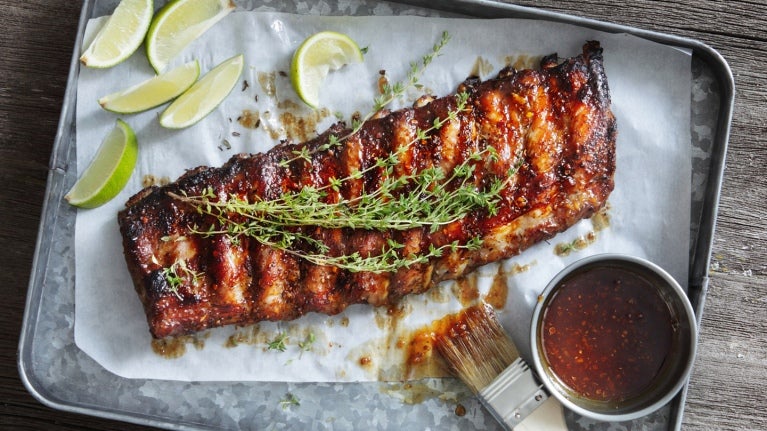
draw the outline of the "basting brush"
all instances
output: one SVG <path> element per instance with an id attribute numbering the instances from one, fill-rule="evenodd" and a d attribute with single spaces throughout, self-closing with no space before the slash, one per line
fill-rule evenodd
<path id="1" fill-rule="evenodd" d="M 459 319 L 443 334 L 436 338 L 436 348 L 445 360 L 451 372 L 465 383 L 499 422 L 508 428 L 517 431 L 525 429 L 536 430 L 567 430 L 559 403 L 553 398 L 549 398 L 548 394 L 526 362 L 521 358 L 515 345 L 498 321 L 494 311 L 489 305 L 484 304 L 466 309 L 463 317 Z"/>

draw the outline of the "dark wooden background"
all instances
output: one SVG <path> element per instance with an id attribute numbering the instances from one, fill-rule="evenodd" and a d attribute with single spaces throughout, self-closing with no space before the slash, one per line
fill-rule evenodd
<path id="1" fill-rule="evenodd" d="M 710 290 L 705 305 L 698 356 L 691 382 L 683 430 L 767 430 L 767 311 L 767 178 L 764 171 L 767 164 L 767 23 L 767 2 L 763 0 L 727 0 L 635 1 L 619 0 L 542 0 L 517 3 L 699 39 L 719 51 L 729 63 L 736 79 L 737 98 L 713 253 Z M 17 346 L 48 169 L 48 163 L 60 112 L 81 5 L 74 0 L 0 0 L 0 283 L 3 310 L 0 314 L 0 430 L 144 430 L 150 428 L 51 410 L 37 402 L 25 391 L 17 372 Z"/>

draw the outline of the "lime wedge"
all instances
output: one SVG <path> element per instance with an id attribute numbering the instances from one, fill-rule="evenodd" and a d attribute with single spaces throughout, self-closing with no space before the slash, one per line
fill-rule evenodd
<path id="1" fill-rule="evenodd" d="M 358 63 L 363 61 L 363 54 L 356 42 L 347 36 L 337 32 L 325 31 L 313 35 L 306 39 L 295 52 L 292 59 L 290 72 L 291 82 L 299 97 L 308 105 L 316 109 L 319 105 L 319 96 L 320 88 L 330 70 L 336 70 L 349 63 Z"/>
<path id="2" fill-rule="evenodd" d="M 97 34 L 87 49 L 80 58 L 81 62 L 88 67 L 101 68 L 111 67 L 127 59 L 140 45 L 144 39 L 152 19 L 154 9 L 152 0 L 121 0 L 111 16 Z"/>
<path id="3" fill-rule="evenodd" d="M 116 113 L 129 114 L 141 112 L 163 104 L 177 97 L 193 85 L 199 76 L 200 70 L 198 61 L 190 62 L 124 90 L 100 98 L 98 102 L 104 109 Z"/>
<path id="4" fill-rule="evenodd" d="M 244 66 L 244 55 L 238 55 L 223 62 L 214 68 L 174 101 L 160 116 L 160 124 L 166 128 L 177 129 L 188 127 L 199 121 L 206 116 L 220 104 L 232 90 L 238 81 Z"/>
<path id="5" fill-rule="evenodd" d="M 176 0 L 168 3 L 158 12 L 152 22 L 146 37 L 146 44 L 147 56 L 152 67 L 159 73 L 163 71 L 170 61 L 188 45 L 225 16 L 235 9 L 235 4 L 230 0 Z"/>
<path id="6" fill-rule="evenodd" d="M 94 158 L 82 175 L 65 197 L 70 204 L 82 208 L 94 208 L 105 204 L 117 195 L 124 187 L 128 181 L 134 169 L 137 160 L 138 150 L 137 140 L 133 131 L 128 124 L 118 119 L 115 126 L 101 144 Z"/>

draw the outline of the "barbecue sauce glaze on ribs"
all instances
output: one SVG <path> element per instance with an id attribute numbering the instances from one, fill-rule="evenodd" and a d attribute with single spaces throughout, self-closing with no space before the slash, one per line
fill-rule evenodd
<path id="1" fill-rule="evenodd" d="M 314 229 L 313 236 L 326 242 L 334 253 L 378 253 L 390 237 L 406 245 L 402 253 L 418 253 L 443 244 L 480 237 L 483 243 L 477 251 L 461 250 L 389 273 L 351 272 L 328 266 L 319 266 L 244 237 L 235 243 L 226 235 L 203 236 L 189 232 L 192 226 L 209 226 L 214 220 L 168 193 L 199 195 L 209 186 L 221 197 L 232 195 L 273 199 L 307 185 L 323 187 L 330 177 L 343 178 L 357 169 L 364 169 L 414 139 L 417 129 L 427 129 L 436 118 L 445 118 L 457 104 L 455 96 L 441 97 L 424 105 L 392 112 L 367 122 L 360 131 L 331 150 L 314 152 L 309 163 L 301 160 L 284 169 L 279 162 L 295 157 L 293 151 L 305 145 L 312 150 L 327 142 L 329 135 L 343 136 L 349 131 L 340 123 L 316 138 L 301 144 L 281 144 L 266 153 L 234 156 L 220 168 L 200 167 L 189 171 L 172 184 L 148 187 L 131 198 L 118 216 L 128 268 L 146 313 L 151 334 L 157 338 L 186 334 L 222 325 L 293 319 L 311 311 L 333 315 L 358 302 L 376 306 L 394 304 L 405 295 L 422 293 L 443 280 L 457 278 L 486 263 L 514 256 L 537 242 L 550 238 L 603 207 L 614 186 L 616 128 L 599 42 L 587 42 L 582 54 L 559 63 L 555 55 L 542 58 L 540 70 L 502 70 L 496 78 L 481 82 L 476 78 L 465 81 L 458 90 L 470 93 L 466 110 L 455 119 L 405 151 L 397 168 L 398 175 L 438 165 L 448 172 L 470 155 L 490 145 L 498 151 L 498 161 L 480 162 L 474 176 L 479 187 L 485 179 L 502 176 L 521 159 L 521 165 L 500 194 L 499 212 L 491 216 L 484 209 L 431 233 L 427 227 L 400 231 L 371 231 L 359 229 Z M 201 277 L 193 283 L 190 277 L 172 290 L 162 271 L 181 260 Z M 360 180 L 347 183 L 340 191 L 347 199 L 375 186 L 381 174 L 373 169 Z"/>

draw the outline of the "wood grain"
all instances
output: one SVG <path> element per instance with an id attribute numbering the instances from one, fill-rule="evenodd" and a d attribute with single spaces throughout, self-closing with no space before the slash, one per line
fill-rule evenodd
<path id="1" fill-rule="evenodd" d="M 151 428 L 111 422 L 96 418 L 56 411 L 42 405 L 30 395 L 22 385 L 16 366 L 17 347 L 47 176 L 50 154 L 58 124 L 81 7 L 81 2 L 37 0 L 23 1 L 0 0 L 0 127 L 0 243 L 2 247 L 0 254 L 0 287 L 3 291 L 3 311 L 0 316 L 0 430 L 147 430 Z"/>
<path id="2" fill-rule="evenodd" d="M 699 39 L 719 51 L 729 63 L 735 77 L 737 94 L 711 267 L 711 285 L 705 304 L 698 355 L 685 410 L 683 430 L 767 430 L 767 417 L 764 413 L 767 371 L 767 182 L 764 172 L 767 164 L 767 75 L 763 68 L 767 61 L 766 3 L 762 1 L 732 0 L 728 2 L 687 0 L 678 1 L 540 0 L 515 3 Z M 0 267 L 0 284 L 4 293 L 4 312 L 0 314 L 0 430 L 147 430 L 151 428 L 57 411 L 43 406 L 28 394 L 17 375 L 16 351 L 48 169 L 48 162 L 57 126 L 81 6 L 79 2 L 38 0 L 19 1 L 0 0 L 0 113 Z"/>

